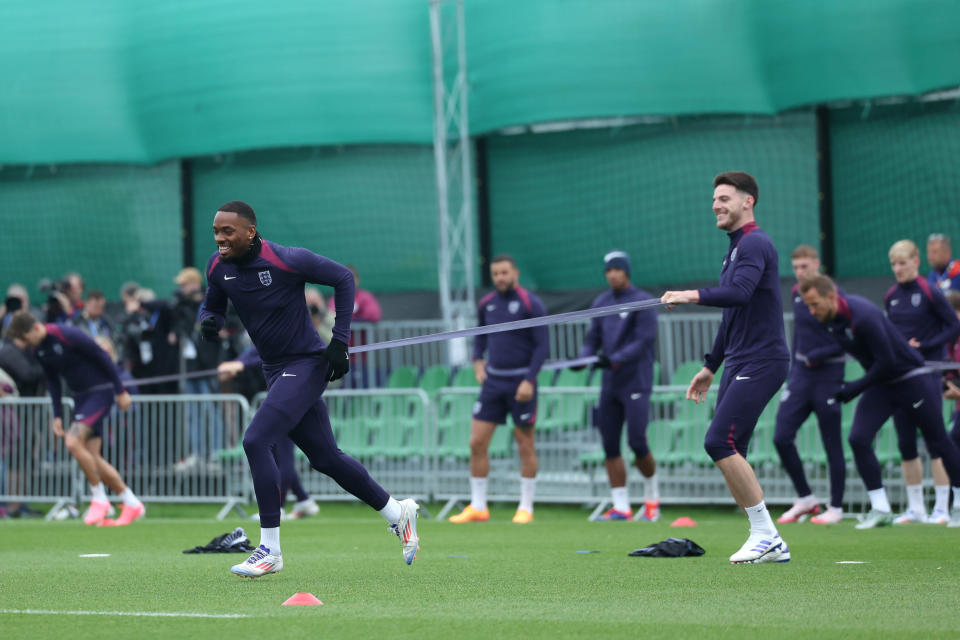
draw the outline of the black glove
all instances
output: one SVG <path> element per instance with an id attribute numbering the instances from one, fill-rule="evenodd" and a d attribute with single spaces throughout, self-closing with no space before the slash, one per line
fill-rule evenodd
<path id="1" fill-rule="evenodd" d="M 201 340 L 213 342 L 218 340 L 219 332 L 216 320 L 213 316 L 208 316 L 201 321 L 200 326 Z"/>
<path id="2" fill-rule="evenodd" d="M 593 366 L 597 369 L 605 369 L 610 368 L 612 364 L 610 359 L 607 355 L 603 354 L 599 354 L 596 361 Z"/>
<path id="3" fill-rule="evenodd" d="M 334 338 L 330 342 L 323 355 L 329 366 L 327 377 L 327 381 L 334 381 L 343 377 L 349 370 L 350 366 L 347 345 L 339 340 Z"/>
<path id="4" fill-rule="evenodd" d="M 857 390 L 849 385 L 843 384 L 837 392 L 833 395 L 833 399 L 837 401 L 837 402 L 846 403 L 854 399 L 859 394 Z"/>

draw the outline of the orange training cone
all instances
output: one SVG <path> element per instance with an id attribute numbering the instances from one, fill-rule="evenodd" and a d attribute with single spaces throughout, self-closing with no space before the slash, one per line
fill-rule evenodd
<path id="1" fill-rule="evenodd" d="M 688 517 L 679 517 L 670 524 L 671 527 L 694 527 L 698 524 L 692 519 Z"/>
<path id="2" fill-rule="evenodd" d="M 296 605 L 322 605 L 323 603 L 312 594 L 304 592 L 300 592 L 295 594 L 285 601 L 281 606 Z"/>

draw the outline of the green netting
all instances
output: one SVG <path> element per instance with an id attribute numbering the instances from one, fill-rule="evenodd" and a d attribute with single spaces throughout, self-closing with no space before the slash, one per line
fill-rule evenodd
<path id="1" fill-rule="evenodd" d="M 436 198 L 432 147 L 421 146 L 364 146 L 356 147 L 332 147 L 254 152 L 198 160 L 193 163 L 195 232 L 195 262 L 204 266 L 215 248 L 211 228 L 216 207 L 231 200 L 242 200 L 254 206 L 263 236 L 284 245 L 305 247 L 337 261 L 354 265 L 366 289 L 382 292 L 436 289 L 438 240 Z"/>
<path id="2" fill-rule="evenodd" d="M 5 283 L 20 282 L 27 287 L 35 304 L 46 298 L 36 291 L 37 280 L 44 278 L 59 279 L 66 271 L 77 270 L 84 276 L 88 288 L 102 289 L 109 299 L 118 299 L 121 283 L 132 279 L 166 297 L 174 287 L 172 280 L 182 265 L 181 225 L 179 192 L 180 174 L 178 162 L 148 167 L 108 166 L 5 167 L 0 172 L 0 208 L 3 212 L 3 232 L 0 236 L 0 272 Z"/>
<path id="3" fill-rule="evenodd" d="M 357 0 L 345 1 L 181 0 L 3 0 L 0 7 L 0 163 L 143 162 L 247 149 L 326 144 L 430 143 L 433 111 L 431 40 L 427 0 Z M 768 0 L 466 0 L 466 35 L 472 131 L 479 134 L 514 124 L 625 114 L 771 113 L 829 100 L 918 93 L 960 83 L 959 3 L 948 0 L 869 0 L 772 2 Z"/>
<path id="4" fill-rule="evenodd" d="M 914 240 L 920 248 L 924 260 L 923 273 L 927 271 L 924 248 L 929 233 L 946 233 L 952 237 L 955 257 L 960 237 L 960 101 L 945 102 L 848 108 L 831 112 L 830 123 L 833 174 L 837 275 L 845 277 L 866 276 L 891 276 L 887 251 L 895 241 L 906 238 Z"/>
<path id="5" fill-rule="evenodd" d="M 530 122 L 635 114 L 771 113 L 836 99 L 919 93 L 960 83 L 960 44 L 956 26 L 960 20 L 960 3 L 941 0 L 868 0 L 772 2 L 768 0 L 673 0 L 669 3 L 632 0 L 473 0 L 466 2 L 469 68 L 471 80 L 471 128 L 478 133 Z"/>
<path id="6" fill-rule="evenodd" d="M 716 228 L 711 206 L 713 177 L 722 170 L 745 170 L 755 175 L 761 188 L 756 218 L 779 248 L 781 276 L 791 275 L 790 251 L 798 243 L 819 243 L 814 117 L 805 111 L 776 118 L 695 118 L 623 128 L 491 137 L 489 145 L 493 251 L 513 253 L 523 272 L 522 280 L 532 287 L 555 290 L 603 286 L 602 256 L 613 247 L 628 251 L 633 259 L 633 282 L 640 284 L 664 284 L 716 279 L 728 238 Z"/>

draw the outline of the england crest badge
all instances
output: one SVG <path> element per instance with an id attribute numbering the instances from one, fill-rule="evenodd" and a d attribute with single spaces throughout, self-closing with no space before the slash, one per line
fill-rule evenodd
<path id="1" fill-rule="evenodd" d="M 258 272 L 259 279 L 261 283 L 265 286 L 269 286 L 272 282 L 272 277 L 271 272 L 268 270 L 264 271 Z"/>

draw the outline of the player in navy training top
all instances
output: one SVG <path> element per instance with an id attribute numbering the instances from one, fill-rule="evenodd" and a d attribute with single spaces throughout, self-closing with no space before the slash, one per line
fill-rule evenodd
<path id="1" fill-rule="evenodd" d="M 117 470 L 102 457 L 102 424 L 114 402 L 125 412 L 131 405 L 131 398 L 119 376 L 113 360 L 92 338 L 76 327 L 59 324 L 42 324 L 27 311 L 18 311 L 14 315 L 7 330 L 7 337 L 33 348 L 46 376 L 47 388 L 51 396 L 54 417 L 51 426 L 56 437 L 65 437 L 65 445 L 80 467 L 91 487 L 91 503 L 84 520 L 87 525 L 127 525 L 146 514 L 144 506 L 124 482 Z M 74 412 L 69 430 L 64 434 L 61 376 L 74 393 Z M 104 484 L 121 497 L 124 505 L 120 517 L 114 521 L 106 518 L 110 507 Z"/>
<path id="2" fill-rule="evenodd" d="M 866 486 L 871 503 L 871 511 L 856 528 L 865 529 L 892 524 L 891 508 L 882 481 L 881 467 L 873 450 L 873 440 L 885 422 L 897 411 L 904 411 L 913 423 L 918 425 L 929 448 L 940 453 L 955 490 L 960 482 L 960 451 L 947 435 L 938 399 L 940 395 L 940 381 L 931 376 L 931 368 L 925 366 L 921 354 L 912 347 L 880 309 L 860 296 L 839 294 L 832 280 L 825 275 L 802 281 L 801 293 L 812 314 L 825 325 L 841 346 L 858 360 L 866 372 L 862 378 L 844 383 L 835 399 L 846 402 L 862 394 L 856 407 L 849 440 L 857 468 Z"/>
<path id="3" fill-rule="evenodd" d="M 934 233 L 928 237 L 926 250 L 928 262 L 932 268 L 927 277 L 929 283 L 939 288 L 943 292 L 952 291 L 960 291 L 960 260 L 952 258 L 951 239 L 942 233 Z"/>
<path id="4" fill-rule="evenodd" d="M 794 315 L 793 356 L 787 385 L 782 394 L 776 418 L 774 442 L 784 467 L 791 479 L 797 492 L 798 501 L 776 521 L 781 524 L 795 522 L 805 515 L 812 515 L 811 522 L 818 524 L 834 524 L 841 521 L 846 475 L 841 422 L 841 405 L 832 400 L 843 381 L 845 355 L 843 350 L 821 323 L 810 313 L 799 292 L 799 281 L 819 274 L 820 262 L 817 250 L 811 245 L 800 245 L 792 252 L 792 266 L 798 282 L 791 290 Z M 831 496 L 828 511 L 819 515 L 819 501 L 809 487 L 803 465 L 795 444 L 797 432 L 812 411 L 816 414 L 829 470 Z"/>
<path id="5" fill-rule="evenodd" d="M 304 488 L 296 468 L 293 441 L 289 438 L 282 438 L 276 443 L 275 456 L 280 475 L 280 485 L 281 505 L 285 503 L 288 493 L 292 492 L 297 500 L 289 514 L 285 512 L 281 506 L 281 520 L 288 519 L 296 519 L 316 515 L 319 511 L 319 507 Z M 244 370 L 262 366 L 262 362 L 255 347 L 251 346 L 234 360 L 222 362 L 217 366 L 219 380 L 231 380 Z M 259 520 L 259 514 L 255 514 L 252 519 Z"/>
<path id="6" fill-rule="evenodd" d="M 621 453 L 621 437 L 625 420 L 627 425 L 627 441 L 635 456 L 635 464 L 645 479 L 645 499 L 640 518 L 650 521 L 660 520 L 659 497 L 655 459 L 649 448 L 646 435 L 654 370 L 654 350 L 657 334 L 657 313 L 653 310 L 623 313 L 592 319 L 579 356 L 598 355 L 599 359 L 595 366 L 603 371 L 597 418 L 597 426 L 601 434 L 607 472 L 611 488 L 613 507 L 595 519 L 604 521 L 632 519 L 632 514 L 627 487 L 627 473 Z M 624 251 L 612 251 L 604 256 L 604 273 L 610 289 L 594 299 L 593 308 L 651 299 L 650 294 L 632 285 L 630 281 L 631 258 Z"/>
<path id="7" fill-rule="evenodd" d="M 716 370 L 725 362 L 714 416 L 705 439 L 705 448 L 721 470 L 733 497 L 746 512 L 750 521 L 750 535 L 740 550 L 730 557 L 731 563 L 787 562 L 790 558 L 789 549 L 778 533 L 763 500 L 763 492 L 745 456 L 756 423 L 764 408 L 786 379 L 789 361 L 782 316 L 777 251 L 769 238 L 754 221 L 754 210 L 758 197 L 758 185 L 751 175 L 741 172 L 725 172 L 714 178 L 713 210 L 717 227 L 729 233 L 730 245 L 722 264 L 719 287 L 682 291 L 667 291 L 660 300 L 669 304 L 695 303 L 723 308 L 722 321 L 711 353 L 707 355 L 703 369 L 692 379 L 686 397 L 698 403 L 705 400 Z"/>
<path id="8" fill-rule="evenodd" d="M 511 414 L 521 465 L 521 499 L 512 522 L 523 524 L 532 522 L 536 475 L 538 464 L 534 443 L 534 430 L 537 406 L 536 382 L 539 371 L 548 354 L 548 332 L 546 326 L 477 336 L 474 342 L 473 364 L 476 379 L 483 386 L 473 412 L 470 437 L 471 503 L 460 513 L 450 517 L 450 522 L 459 523 L 488 520 L 487 495 L 487 478 L 489 471 L 488 449 L 496 426 L 505 423 L 507 414 Z M 519 272 L 512 257 L 502 253 L 491 260 L 490 273 L 496 290 L 483 297 L 478 304 L 478 324 L 482 326 L 546 315 L 544 306 L 539 299 L 518 284 Z M 484 360 L 484 351 L 489 352 L 489 358 Z"/>
<path id="9" fill-rule="evenodd" d="M 893 244 L 888 253 L 892 270 L 898 283 L 885 294 L 884 306 L 889 319 L 914 348 L 928 361 L 943 361 L 946 357 L 946 347 L 960 337 L 960 323 L 942 291 L 919 276 L 920 257 L 918 247 L 911 240 L 902 240 Z M 903 477 L 907 488 L 908 509 L 894 520 L 894 525 L 915 522 L 929 522 L 933 524 L 945 524 L 949 519 L 949 479 L 938 453 L 930 451 L 936 498 L 934 509 L 928 519 L 923 497 L 923 467 L 917 444 L 917 425 L 910 420 L 906 412 L 896 411 L 893 417 L 902 458 Z M 935 369 L 930 375 L 938 382 L 941 377 L 941 372 Z M 938 401 L 942 410 L 942 397 Z"/>
<path id="10" fill-rule="evenodd" d="M 261 543 L 247 561 L 231 567 L 233 574 L 252 578 L 281 571 L 283 564 L 279 539 L 281 477 L 274 454 L 279 441 L 288 437 L 305 453 L 312 467 L 334 479 L 341 487 L 381 513 L 402 542 L 405 562 L 411 564 L 418 547 L 416 522 L 419 506 L 411 499 L 398 502 L 374 481 L 360 463 L 340 450 L 335 441 L 322 394 L 328 382 L 342 377 L 349 369 L 347 345 L 352 312 L 354 285 L 352 275 L 344 266 L 305 249 L 282 246 L 263 239 L 256 230 L 257 219 L 251 206 L 236 200 L 219 207 L 212 226 L 218 249 L 211 257 L 206 268 L 208 287 L 199 314 L 203 339 L 215 339 L 223 324 L 228 300 L 232 302 L 262 360 L 268 388 L 267 397 L 255 414 L 242 439 L 260 512 Z M 304 297 L 305 282 L 332 286 L 335 290 L 337 315 L 331 342 L 326 346 L 314 329 Z"/>

